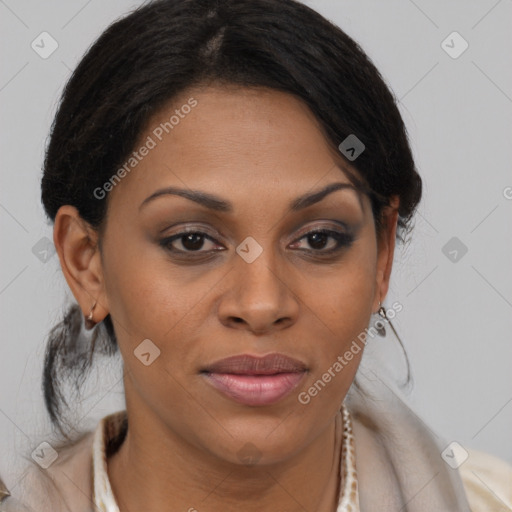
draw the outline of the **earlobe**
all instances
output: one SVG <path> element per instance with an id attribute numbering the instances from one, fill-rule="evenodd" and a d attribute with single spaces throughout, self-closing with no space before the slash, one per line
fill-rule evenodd
<path id="1" fill-rule="evenodd" d="M 70 205 L 63 205 L 58 211 L 55 219 L 53 235 L 54 242 L 64 276 L 74 296 L 81 308 L 85 318 L 89 316 L 93 307 L 93 322 L 96 323 L 102 320 L 109 313 L 108 303 L 105 292 L 100 253 L 97 242 L 97 233 L 90 225 L 81 218 L 76 208 Z"/>

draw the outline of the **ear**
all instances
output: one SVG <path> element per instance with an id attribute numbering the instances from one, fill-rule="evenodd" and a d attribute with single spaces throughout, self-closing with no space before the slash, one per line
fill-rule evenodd
<path id="1" fill-rule="evenodd" d="M 374 301 L 372 311 L 377 312 L 379 307 L 379 301 L 383 302 L 388 291 L 393 262 L 397 227 L 399 198 L 398 196 L 392 196 L 389 206 L 383 207 L 382 218 L 382 231 L 377 240 L 377 260 L 376 283 Z"/>
<path id="2" fill-rule="evenodd" d="M 93 322 L 97 323 L 103 320 L 109 312 L 108 302 L 105 291 L 100 252 L 97 244 L 98 238 L 97 232 L 86 222 L 81 218 L 76 208 L 70 205 L 64 205 L 59 208 L 54 222 L 53 239 L 56 250 L 58 254 L 62 270 L 68 284 L 84 315 L 88 315 L 94 303 L 96 302 L 93 312 Z"/>

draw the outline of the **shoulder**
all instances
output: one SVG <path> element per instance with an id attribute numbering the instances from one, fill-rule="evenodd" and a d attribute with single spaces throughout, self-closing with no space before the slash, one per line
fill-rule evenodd
<path id="1" fill-rule="evenodd" d="M 55 460 L 45 468 L 46 464 L 41 465 L 27 458 L 28 463 L 17 479 L 18 484 L 11 490 L 12 498 L 24 505 L 39 512 L 67 512 L 71 510 L 75 512 L 89 512 L 91 508 L 92 486 L 92 445 L 94 432 L 86 432 L 70 446 L 53 447 L 49 445 L 42 446 L 40 450 L 52 452 L 50 460 L 56 456 Z M 44 457 L 49 455 L 43 452 Z"/>
<path id="2" fill-rule="evenodd" d="M 461 476 L 462 480 L 472 512 L 486 512 L 491 510 L 494 512 L 503 512 L 512 510 L 512 466 L 499 458 L 484 452 L 472 449 L 466 449 L 469 455 L 467 459 L 459 468 L 459 472 Z"/>

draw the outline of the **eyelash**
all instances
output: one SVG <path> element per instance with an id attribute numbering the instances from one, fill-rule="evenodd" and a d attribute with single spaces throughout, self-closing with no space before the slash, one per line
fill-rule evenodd
<path id="1" fill-rule="evenodd" d="M 328 250 L 302 249 L 298 250 L 317 256 L 328 256 L 339 252 L 343 249 L 351 246 L 354 240 L 353 234 L 322 228 L 324 229 L 315 229 L 304 234 L 294 242 L 294 244 L 312 235 L 317 234 L 327 235 L 331 238 L 335 239 L 337 243 L 336 247 Z M 198 235 L 211 241 L 217 244 L 217 241 L 206 233 L 198 230 L 192 230 L 181 232 L 161 240 L 160 245 L 169 252 L 181 254 L 206 254 L 216 252 L 216 248 L 210 251 L 192 251 L 188 250 L 184 251 L 170 247 L 173 242 L 191 234 Z"/>

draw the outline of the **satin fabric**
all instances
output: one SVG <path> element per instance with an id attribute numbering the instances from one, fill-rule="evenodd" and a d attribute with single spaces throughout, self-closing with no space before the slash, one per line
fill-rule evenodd
<path id="1" fill-rule="evenodd" d="M 345 400 L 353 418 L 359 486 L 360 508 L 362 512 L 380 511 L 395 512 L 471 512 L 459 471 L 449 466 L 440 455 L 449 444 L 432 431 L 410 408 L 397 388 L 386 379 L 373 371 L 360 368 L 357 377 L 361 391 L 352 385 Z"/>

